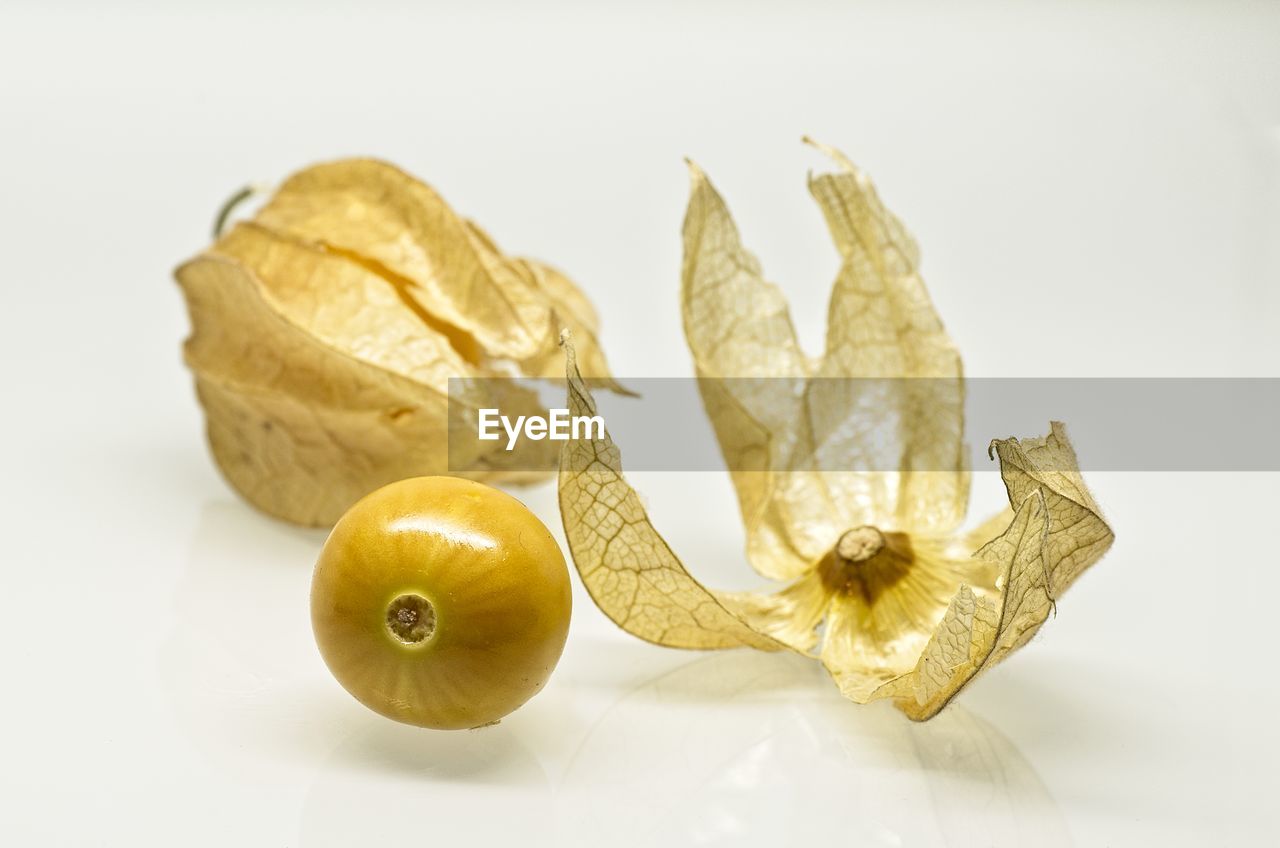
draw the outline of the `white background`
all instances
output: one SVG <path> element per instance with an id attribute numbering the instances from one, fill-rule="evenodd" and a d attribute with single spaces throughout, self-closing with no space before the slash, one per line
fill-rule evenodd
<path id="1" fill-rule="evenodd" d="M 1113 551 L 1073 589 L 1035 643 L 978 682 L 934 723 L 912 726 L 885 703 L 863 708 L 843 702 L 817 666 L 795 657 L 691 654 L 653 648 L 616 631 L 579 590 L 568 650 L 546 691 L 495 728 L 448 735 L 394 725 L 361 708 L 327 675 L 310 638 L 307 603 L 310 568 L 324 535 L 274 523 L 249 509 L 220 481 L 203 444 L 201 417 L 178 352 L 187 321 L 170 269 L 203 246 L 214 208 L 236 187 L 343 154 L 378 154 L 422 176 L 509 249 L 554 261 L 590 290 L 604 315 L 606 347 L 620 376 L 689 375 L 676 304 L 686 154 L 698 160 L 727 197 L 749 244 L 791 297 L 802 333 L 816 350 L 836 257 L 803 182 L 824 161 L 797 142 L 803 132 L 840 147 L 867 169 L 924 246 L 926 279 L 973 376 L 1280 376 L 1280 6 L 1262 3 L 1009 5 L 646 4 L 633 10 L 596 4 L 291 6 L 224 1 L 204 4 L 6 4 L 0 15 L 0 469 L 0 664 L 5 695 L 0 732 L 0 842 L 7 845 L 772 844 L 1255 844 L 1273 839 L 1280 690 L 1275 677 L 1276 475 L 1091 474 L 1090 483 L 1119 535 Z M 727 481 L 708 474 L 638 477 L 659 526 L 696 572 L 723 586 L 753 586 Z M 553 490 L 521 495 L 559 532 Z M 977 511 L 999 503 L 997 477 L 975 476 Z"/>

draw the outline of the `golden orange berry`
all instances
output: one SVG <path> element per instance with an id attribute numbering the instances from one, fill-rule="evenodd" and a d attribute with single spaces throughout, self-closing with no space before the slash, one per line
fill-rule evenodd
<path id="1" fill-rule="evenodd" d="M 389 484 L 358 501 L 336 524 L 318 560 L 312 584 L 311 605 L 313 627 L 320 652 L 333 675 L 356 698 L 375 712 L 402 722 L 438 729 L 471 728 L 494 722 L 518 708 L 544 686 L 563 651 L 571 612 L 571 591 L 566 563 L 556 541 L 538 518 L 516 499 L 487 485 L 452 477 L 418 477 Z"/>

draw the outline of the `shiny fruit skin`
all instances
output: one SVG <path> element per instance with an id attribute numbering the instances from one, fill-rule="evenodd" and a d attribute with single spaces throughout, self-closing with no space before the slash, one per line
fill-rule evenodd
<path id="1" fill-rule="evenodd" d="M 543 687 L 560 657 L 567 635 L 571 609 L 571 591 L 567 566 L 558 545 L 543 523 L 515 498 L 483 484 L 452 477 L 422 477 L 399 481 L 373 492 L 354 505 L 335 525 L 316 564 L 311 593 L 312 623 L 318 647 L 331 672 L 354 697 L 374 711 L 401 722 L 437 729 L 473 728 L 496 721 L 519 707 Z M 397 598 L 425 598 L 435 621 L 429 635 L 405 630 L 412 642 L 395 634 Z"/>

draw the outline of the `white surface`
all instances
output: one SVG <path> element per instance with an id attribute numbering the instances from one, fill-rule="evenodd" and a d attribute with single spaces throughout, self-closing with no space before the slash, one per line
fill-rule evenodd
<path id="1" fill-rule="evenodd" d="M 220 1 L 203 7 L 6 5 L 0 13 L 0 339 L 3 551 L 0 626 L 5 702 L 0 732 L 0 842 L 6 845 L 803 844 L 808 836 L 845 844 L 1257 844 L 1273 840 L 1280 701 L 1274 666 L 1276 476 L 1091 474 L 1090 482 L 1119 534 L 1113 552 L 1073 590 L 1035 643 L 979 682 L 934 723 L 912 726 L 885 704 L 863 709 L 844 703 L 816 666 L 797 658 L 662 651 L 617 633 L 580 592 L 566 656 L 546 691 L 495 729 L 446 735 L 397 726 L 358 707 L 326 673 L 311 642 L 306 603 L 310 567 L 323 535 L 284 527 L 250 511 L 219 480 L 203 446 L 200 417 L 177 351 L 187 322 L 169 269 L 202 245 L 213 210 L 235 187 L 338 154 L 380 154 L 425 177 L 508 248 L 556 261 L 592 291 L 606 320 L 606 345 L 620 375 L 687 375 L 676 302 L 685 154 L 696 157 L 726 195 L 752 247 L 791 296 L 804 333 L 816 347 L 835 256 L 802 179 L 821 159 L 797 144 L 804 131 L 849 151 L 919 236 L 935 300 L 975 375 L 1262 375 L 1280 372 L 1280 10 L 1273 4 L 1099 4 L 969 8 L 710 5 L 607 9 L 601 4 L 435 10 L 412 6 L 318 11 Z M 719 477 L 648 474 L 638 481 L 675 548 L 721 586 L 749 583 L 731 491 Z M 974 483 L 981 510 L 999 502 L 998 480 L 984 473 Z M 524 495 L 557 528 L 552 490 Z"/>

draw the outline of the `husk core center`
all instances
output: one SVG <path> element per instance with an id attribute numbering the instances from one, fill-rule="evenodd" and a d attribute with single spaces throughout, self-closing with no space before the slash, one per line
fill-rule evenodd
<path id="1" fill-rule="evenodd" d="M 886 532 L 868 524 L 847 531 L 841 536 L 832 550 L 824 559 L 820 567 L 822 581 L 831 591 L 861 595 L 868 603 L 872 603 L 886 590 L 906 577 L 915 558 L 909 535 L 899 532 Z"/>

